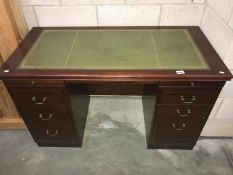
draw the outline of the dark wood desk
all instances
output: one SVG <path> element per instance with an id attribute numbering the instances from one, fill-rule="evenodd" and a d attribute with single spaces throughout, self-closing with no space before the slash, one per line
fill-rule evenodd
<path id="1" fill-rule="evenodd" d="M 84 27 L 82 28 L 33 28 L 20 45 L 0 69 L 0 77 L 4 82 L 36 143 L 40 146 L 81 146 L 82 142 L 90 99 L 90 95 L 138 95 L 142 96 L 148 148 L 163 148 L 192 149 L 196 142 L 219 94 L 226 81 L 231 80 L 232 76 L 229 71 L 202 32 L 198 27 L 106 27 L 96 28 Z"/>

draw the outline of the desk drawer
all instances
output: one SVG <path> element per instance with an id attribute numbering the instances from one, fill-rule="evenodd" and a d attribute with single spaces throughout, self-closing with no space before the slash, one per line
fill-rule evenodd
<path id="1" fill-rule="evenodd" d="M 40 87 L 28 86 L 6 86 L 9 91 L 14 101 L 18 107 L 23 108 L 38 108 L 36 109 L 43 108 L 55 107 L 58 108 L 66 108 L 65 92 L 65 88 L 62 86 L 44 86 Z"/>
<path id="2" fill-rule="evenodd" d="M 66 110 L 59 109 L 53 108 L 47 109 L 49 108 L 44 108 L 46 109 L 25 109 L 22 111 L 21 112 L 23 116 L 27 121 L 33 125 L 38 125 L 57 124 L 62 124 L 67 123 L 65 124 L 71 123 L 71 119 L 70 112 Z"/>
<path id="3" fill-rule="evenodd" d="M 42 126 L 34 128 L 33 129 L 33 133 L 35 138 L 37 142 L 42 143 L 50 144 L 51 143 L 76 143 L 74 133 L 72 128 L 70 128 L 66 125 L 54 125 L 52 126 Z"/>
<path id="4" fill-rule="evenodd" d="M 196 141 L 199 136 L 203 126 L 204 122 L 200 122 L 200 120 L 190 120 L 186 121 L 178 120 L 175 118 L 171 119 L 165 118 L 158 122 L 152 137 L 152 143 L 154 142 L 173 143 L 191 143 Z"/>
<path id="5" fill-rule="evenodd" d="M 184 104 L 188 105 L 193 104 L 208 104 L 212 103 L 213 99 L 213 90 L 208 88 L 166 88 L 160 88 L 159 90 L 159 94 L 157 102 L 157 104 Z"/>
<path id="6" fill-rule="evenodd" d="M 200 119 L 200 123 L 202 119 L 203 121 L 207 119 L 209 115 L 210 111 L 210 106 L 208 105 L 156 105 L 156 116 L 158 116 L 163 120 L 164 118 L 169 119 L 175 119 L 185 121 L 191 120 L 196 120 Z"/>
<path id="7" fill-rule="evenodd" d="M 14 79 L 12 80 L 4 80 L 4 84 L 8 86 L 8 85 L 23 86 L 31 86 L 40 85 L 38 86 L 51 85 L 49 86 L 54 85 L 64 85 L 64 81 L 62 80 L 51 80 L 35 79 Z"/>
<path id="8" fill-rule="evenodd" d="M 225 83 L 224 81 L 162 81 L 158 84 L 160 84 L 160 86 L 164 86 L 171 87 L 171 86 L 178 87 L 178 86 L 183 87 L 181 86 L 186 87 L 197 87 L 216 88 L 221 89 L 222 87 Z"/>
<path id="9" fill-rule="evenodd" d="M 169 106 L 161 105 L 162 106 L 157 105 L 156 108 L 154 124 L 154 131 L 152 131 L 153 134 L 152 138 L 152 142 L 156 142 L 183 143 L 190 143 L 195 142 L 197 138 L 198 138 L 207 118 L 210 112 L 210 106 L 206 105 L 167 105 Z"/>

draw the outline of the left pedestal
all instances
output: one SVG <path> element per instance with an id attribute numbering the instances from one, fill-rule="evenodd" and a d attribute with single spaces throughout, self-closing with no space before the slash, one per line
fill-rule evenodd
<path id="1" fill-rule="evenodd" d="M 48 85 L 34 84 L 36 81 L 32 81 L 31 85 L 19 84 L 8 84 L 7 88 L 12 98 L 15 103 L 17 108 L 28 128 L 30 132 L 36 143 L 40 146 L 78 146 L 78 147 L 82 145 L 82 141 L 87 113 L 83 113 L 82 119 L 85 118 L 85 120 L 80 121 L 74 114 L 70 100 L 70 94 L 65 85 Z"/>

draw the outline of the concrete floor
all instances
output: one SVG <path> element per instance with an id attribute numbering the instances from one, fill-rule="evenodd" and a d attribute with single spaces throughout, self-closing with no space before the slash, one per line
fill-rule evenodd
<path id="1" fill-rule="evenodd" d="M 83 144 L 83 148 L 56 148 L 38 147 L 33 141 L 28 131 L 0 131 L 0 175 L 71 175 L 165 175 L 178 175 L 182 174 L 189 175 L 233 175 L 233 164 L 232 160 L 233 152 L 233 139 L 200 139 L 194 149 L 190 151 L 186 150 L 150 150 L 146 149 L 146 144 L 141 101 L 139 98 L 116 97 L 99 97 L 97 98 L 92 98 L 90 106 Z"/>

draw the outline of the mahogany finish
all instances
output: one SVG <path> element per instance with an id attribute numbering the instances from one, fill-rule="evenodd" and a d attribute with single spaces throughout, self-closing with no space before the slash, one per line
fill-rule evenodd
<path id="1" fill-rule="evenodd" d="M 214 89 L 203 87 L 194 88 L 192 87 L 187 88 L 177 87 L 162 87 L 164 88 L 160 88 L 161 93 L 160 91 L 161 96 L 159 96 L 157 100 L 157 104 L 210 104 L 213 100 L 213 94 L 215 93 Z"/>
<path id="2" fill-rule="evenodd" d="M 1 70 L 9 70 L 9 73 L 1 73 L 1 79 L 18 79 L 16 78 L 24 79 L 56 79 L 65 80 L 70 79 L 77 80 L 85 82 L 120 82 L 144 82 L 167 81 L 181 81 L 188 80 L 195 81 L 215 80 L 224 81 L 229 80 L 233 77 L 230 72 L 225 65 L 219 56 L 205 36 L 199 27 L 188 26 L 182 27 L 183 26 L 177 27 L 170 26 L 164 27 L 158 26 L 160 27 L 37 27 L 33 28 L 23 41 L 6 62 L 2 66 Z M 75 30 L 73 29 L 84 30 L 99 30 L 106 29 L 110 30 L 119 29 L 125 30 L 156 29 L 187 29 L 190 34 L 193 38 L 197 46 L 205 58 L 211 70 L 186 70 L 186 74 L 177 76 L 174 70 L 146 70 L 148 71 L 140 70 L 127 70 L 123 71 L 113 70 L 42 70 L 44 71 L 31 69 L 23 70 L 16 69 L 21 62 L 34 43 L 43 31 L 44 30 Z M 223 71 L 225 73 L 220 75 L 219 71 Z"/>
<path id="3" fill-rule="evenodd" d="M 74 131 L 67 125 L 53 125 L 49 127 L 48 126 L 34 127 L 32 131 L 35 135 L 37 143 L 41 145 L 44 144 L 52 144 L 53 146 L 61 144 L 75 144 L 79 145 L 75 139 Z"/>
<path id="4" fill-rule="evenodd" d="M 192 148 L 195 144 L 206 122 L 216 100 L 221 90 L 221 87 L 211 87 L 207 86 L 191 87 L 181 87 L 183 83 L 179 86 L 160 86 L 157 92 L 155 108 L 153 109 L 155 114 L 148 117 L 153 116 L 150 120 L 151 122 L 151 126 L 147 125 L 147 138 L 148 148 L 174 148 L 178 149 L 183 148 Z M 207 83 L 203 83 L 206 85 Z"/>
<path id="5" fill-rule="evenodd" d="M 83 119 L 80 121 L 77 115 L 81 112 L 75 113 L 71 108 L 70 99 L 68 96 L 67 87 L 63 85 L 48 85 L 48 81 L 39 81 L 33 85 L 25 85 L 28 81 L 25 82 L 20 86 L 16 80 L 16 85 L 12 85 L 13 83 L 7 85 L 7 88 L 13 99 L 18 109 L 24 120 L 34 139 L 40 146 L 81 146 L 85 125 L 87 113 L 87 110 L 80 114 Z M 83 109 L 88 108 L 89 102 L 89 96 L 86 103 L 79 104 L 78 108 Z M 74 116 L 78 121 L 78 126 L 75 121 Z M 39 84 L 38 82 L 43 82 Z"/>
<path id="6" fill-rule="evenodd" d="M 81 146 L 83 138 L 90 99 L 90 95 L 142 95 L 143 103 L 143 108 L 148 148 L 161 148 L 192 149 L 196 142 L 219 94 L 226 81 L 231 80 L 232 76 L 230 72 L 224 64 L 199 27 L 77 27 L 79 28 L 66 27 L 56 28 L 58 27 L 42 28 L 37 27 L 32 29 L 20 45 L 0 69 L 0 77 L 4 82 L 35 141 L 39 146 Z M 37 39 L 44 30 L 55 30 L 68 30 L 77 29 L 81 30 L 122 29 L 126 30 L 133 29 L 187 29 L 190 34 L 209 65 L 210 70 L 185 70 L 185 74 L 181 75 L 177 75 L 175 70 L 114 70 L 38 70 L 28 69 L 22 70 L 16 69 Z"/>
<path id="7" fill-rule="evenodd" d="M 70 119 L 69 118 L 69 111 L 63 109 L 51 108 L 44 108 L 43 110 L 39 109 L 26 108 L 24 111 L 24 116 L 28 122 L 30 122 L 31 125 L 43 125 L 58 124 L 62 124 L 71 123 Z"/>

